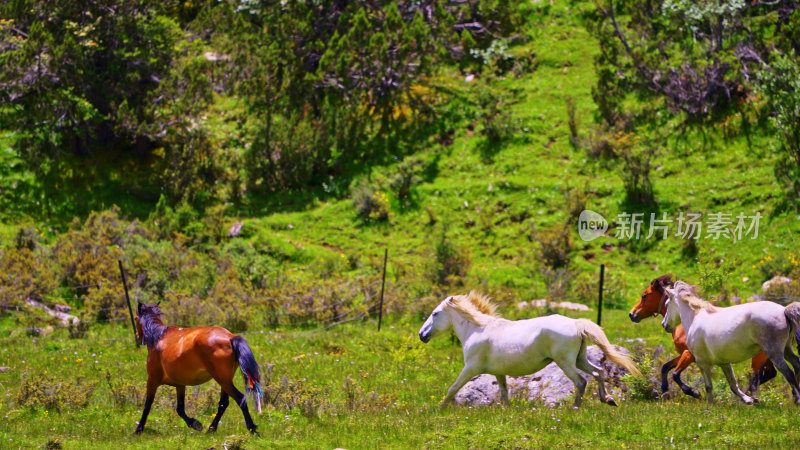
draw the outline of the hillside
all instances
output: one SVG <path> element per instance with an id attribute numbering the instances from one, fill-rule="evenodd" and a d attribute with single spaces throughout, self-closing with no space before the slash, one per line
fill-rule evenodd
<path id="1" fill-rule="evenodd" d="M 248 266 L 251 278 L 239 272 L 243 283 L 261 284 L 281 278 L 297 280 L 297 292 L 320 277 L 334 284 L 364 276 L 372 280 L 379 271 L 384 246 L 389 248 L 389 295 L 398 312 L 417 299 L 434 300 L 447 292 L 478 288 L 490 291 L 502 301 L 549 297 L 594 304 L 599 264 L 606 264 L 606 301 L 625 308 L 651 279 L 668 271 L 734 298 L 746 298 L 760 292 L 760 283 L 779 273 L 788 274 L 795 268 L 796 213 L 786 205 L 774 173 L 774 138 L 767 122 L 756 120 L 748 109 L 731 112 L 724 119 L 697 124 L 678 114 L 664 114 L 626 134 L 607 136 L 591 93 L 597 82 L 595 59 L 600 49 L 585 25 L 593 5 L 581 2 L 551 4 L 530 4 L 522 38 L 483 54 L 487 58 L 514 61 L 515 69 L 501 72 L 440 66 L 428 83 L 447 93 L 457 114 L 441 115 L 443 133 L 426 136 L 418 142 L 402 142 L 382 156 L 371 156 L 324 180 L 314 180 L 312 188 L 248 195 L 244 201 L 222 203 L 208 209 L 159 204 L 146 183 L 147 162 L 108 156 L 72 159 L 58 172 L 64 181 L 43 189 L 35 173 L 28 171 L 10 146 L 12 133 L 5 133 L 0 184 L 5 205 L 0 236 L 3 247 L 11 247 L 20 231 L 32 226 L 41 258 L 45 259 L 76 217 L 90 235 L 89 212 L 118 207 L 119 217 L 153 229 L 135 244 L 159 253 L 171 243 L 210 268 L 228 256 L 238 270 Z M 730 231 L 739 215 L 761 215 L 757 239 L 709 238 L 706 228 L 695 242 L 675 236 L 679 214 L 701 213 L 706 223 L 712 213 L 728 214 Z M 653 185 L 654 203 L 639 205 L 628 201 L 624 180 L 630 173 L 621 149 L 626 139 L 651 152 L 649 180 Z M 227 119 L 246 110 L 240 98 L 217 95 L 204 117 L 218 142 L 225 136 L 238 143 L 251 125 Z M 140 293 L 140 299 L 163 298 L 165 289 L 202 298 L 200 279 L 207 285 L 224 276 L 224 269 L 206 269 L 206 278 L 182 279 Z M 585 208 L 600 213 L 612 224 L 606 235 L 586 243 L 578 235 L 576 213 Z M 80 306 L 88 291 L 72 292 L 69 283 L 56 281 L 56 291 L 35 293 L 48 300 Z M 643 213 L 642 238 L 619 238 L 618 214 Z M 665 239 L 646 238 L 650 213 L 670 218 L 670 236 Z M 123 249 L 114 255 L 148 273 L 148 280 L 167 268 L 132 261 L 137 250 Z M 357 207 L 365 198 L 389 216 L 386 220 L 359 217 Z M 556 265 L 542 260 L 543 244 L 565 253 Z M 611 156 L 597 156 L 607 139 L 615 139 Z M 227 238 L 228 230 L 236 222 L 243 222 L 240 236 Z M 108 261 L 99 278 L 114 280 L 112 263 Z M 50 267 L 56 279 L 65 280 L 62 268 Z M 102 283 L 102 279 L 86 274 L 84 284 Z M 647 105 L 632 97 L 630 110 Z M 558 280 L 569 280 L 567 288 L 557 289 Z M 399 139 L 413 139 L 411 134 L 398 134 Z"/>

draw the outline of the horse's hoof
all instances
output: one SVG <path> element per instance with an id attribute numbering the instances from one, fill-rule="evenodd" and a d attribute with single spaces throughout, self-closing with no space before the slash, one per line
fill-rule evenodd
<path id="1" fill-rule="evenodd" d="M 606 399 L 605 403 L 611 406 L 618 406 L 613 397 L 609 396 Z"/>
<path id="2" fill-rule="evenodd" d="M 202 431 L 203 427 L 203 426 L 199 421 L 195 419 L 191 425 L 189 426 L 195 430 L 200 431 Z"/>
<path id="3" fill-rule="evenodd" d="M 690 396 L 697 399 L 701 399 L 701 396 L 698 391 L 694 390 L 691 390 L 689 393 Z"/>
<path id="4" fill-rule="evenodd" d="M 218 428 L 213 427 L 209 427 L 209 430 L 208 428 L 207 433 L 216 433 L 217 429 Z"/>
<path id="5" fill-rule="evenodd" d="M 753 404 L 759 404 L 760 402 L 761 401 L 757 398 L 753 397 L 752 400 L 753 400 Z"/>
<path id="6" fill-rule="evenodd" d="M 134 433 L 134 436 L 142 435 L 141 434 L 143 431 L 143 429 L 141 428 L 137 428 Z"/>
<path id="7" fill-rule="evenodd" d="M 260 435 L 256 428 L 253 428 L 249 430 L 251 434 L 252 435 L 261 437 L 260 436 Z"/>

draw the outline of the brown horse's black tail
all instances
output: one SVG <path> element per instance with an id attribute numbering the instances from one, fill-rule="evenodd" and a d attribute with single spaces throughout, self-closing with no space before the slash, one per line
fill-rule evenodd
<path id="1" fill-rule="evenodd" d="M 234 354 L 238 362 L 244 378 L 246 394 L 249 393 L 253 396 L 254 402 L 256 403 L 258 412 L 261 413 L 261 399 L 263 396 L 261 389 L 259 367 L 247 342 L 243 337 L 236 336 L 230 340 Z M 242 402 L 246 400 L 246 395 L 244 395 Z"/>

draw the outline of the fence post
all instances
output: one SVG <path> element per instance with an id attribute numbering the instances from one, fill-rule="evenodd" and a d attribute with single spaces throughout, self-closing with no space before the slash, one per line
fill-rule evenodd
<path id="1" fill-rule="evenodd" d="M 601 326 L 602 314 L 604 282 L 604 264 L 601 264 L 600 269 L 599 289 L 598 300 L 598 307 L 597 324 Z"/>
<path id="2" fill-rule="evenodd" d="M 383 304 L 384 290 L 386 274 L 386 270 L 388 255 L 388 246 L 385 250 L 383 268 L 382 278 L 382 282 L 380 294 L 379 307 L 379 311 L 378 332 L 381 328 L 382 318 L 382 312 Z"/>
<path id="3" fill-rule="evenodd" d="M 118 259 L 119 268 L 121 273 L 124 289 L 126 299 L 130 317 L 133 330 L 134 334 L 134 338 L 136 343 L 137 349 L 141 345 L 136 337 L 136 329 L 133 316 L 132 309 L 129 297 L 128 289 L 127 285 L 126 276 L 123 267 L 122 261 Z"/>

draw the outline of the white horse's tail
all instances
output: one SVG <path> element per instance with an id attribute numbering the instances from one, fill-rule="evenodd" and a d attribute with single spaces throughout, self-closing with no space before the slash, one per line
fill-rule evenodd
<path id="1" fill-rule="evenodd" d="M 617 351 L 608 339 L 600 326 L 587 319 L 576 319 L 576 325 L 580 334 L 583 338 L 587 338 L 597 345 L 609 360 L 622 367 L 628 372 L 635 375 L 641 375 L 641 373 L 632 360 L 627 356 Z"/>
<path id="2" fill-rule="evenodd" d="M 798 347 L 800 350 L 800 302 L 793 302 L 785 308 L 784 313 L 788 322 L 793 328 Z"/>

